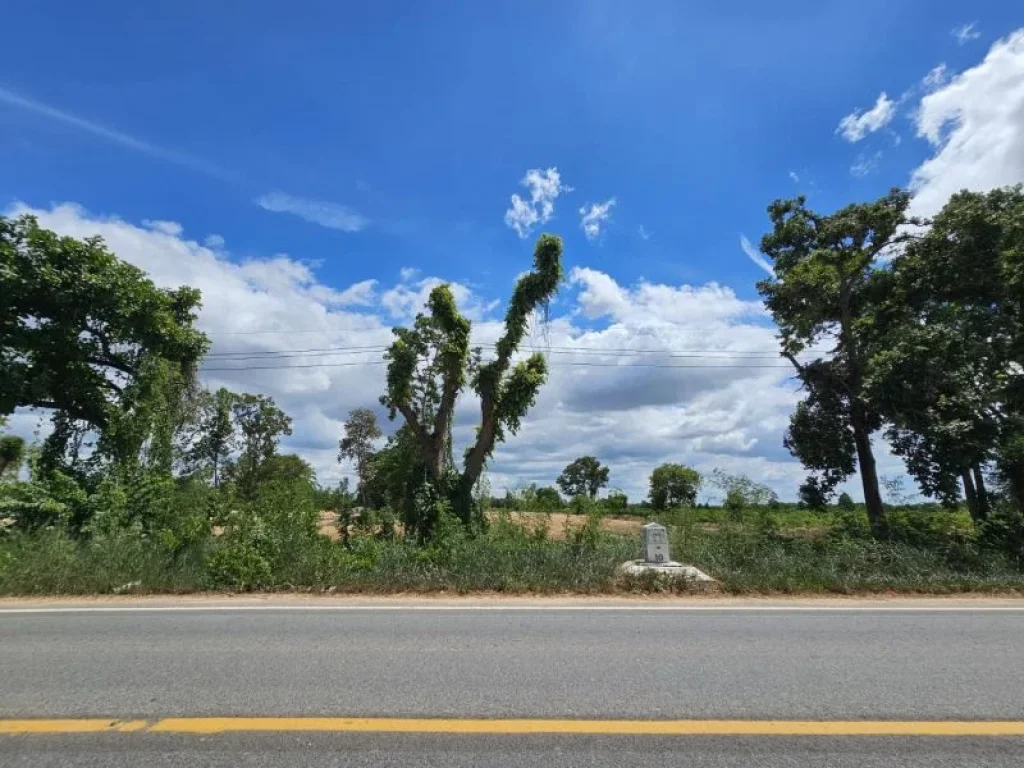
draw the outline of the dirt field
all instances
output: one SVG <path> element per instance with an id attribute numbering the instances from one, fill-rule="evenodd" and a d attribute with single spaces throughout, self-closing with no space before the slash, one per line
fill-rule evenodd
<path id="1" fill-rule="evenodd" d="M 561 539 L 565 537 L 567 523 L 571 529 L 581 527 L 586 523 L 586 516 L 561 513 L 546 514 L 530 512 L 511 512 L 510 516 L 513 522 L 522 524 L 529 530 L 534 530 L 547 520 L 548 534 L 551 539 Z M 601 523 L 603 530 L 622 535 L 639 535 L 643 520 L 639 518 L 604 518 Z M 321 533 L 334 540 L 340 538 L 336 523 L 337 518 L 334 512 L 321 512 L 319 526 Z M 495 510 L 490 510 L 487 517 L 492 521 L 498 518 L 499 513 Z"/>

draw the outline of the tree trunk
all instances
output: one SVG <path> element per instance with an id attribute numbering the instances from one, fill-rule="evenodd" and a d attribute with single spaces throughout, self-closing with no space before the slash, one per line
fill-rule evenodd
<path id="1" fill-rule="evenodd" d="M 977 489 L 970 470 L 965 468 L 961 473 L 961 477 L 964 489 L 965 498 L 969 512 L 973 520 L 978 523 L 982 518 Z"/>
<path id="2" fill-rule="evenodd" d="M 990 500 L 985 485 L 983 476 L 980 465 L 975 465 L 972 469 L 978 499 L 979 517 L 982 521 L 988 518 L 990 509 Z"/>
<path id="3" fill-rule="evenodd" d="M 863 416 L 855 410 L 851 418 L 866 507 L 873 537 L 877 540 L 882 540 L 888 537 L 888 528 L 885 511 L 880 493 L 875 460 L 871 444 L 870 431 L 865 427 Z"/>

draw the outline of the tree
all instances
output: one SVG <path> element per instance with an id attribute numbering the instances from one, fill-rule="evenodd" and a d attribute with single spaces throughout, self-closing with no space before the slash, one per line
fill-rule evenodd
<path id="1" fill-rule="evenodd" d="M 819 492 L 829 495 L 837 483 L 853 472 L 854 460 L 860 472 L 867 511 L 875 538 L 886 537 L 887 528 L 872 446 L 872 435 L 883 423 L 866 392 L 866 375 L 875 340 L 873 323 L 878 301 L 879 272 L 876 263 L 880 255 L 893 251 L 903 240 L 909 194 L 896 189 L 875 202 L 848 206 L 828 216 L 807 209 L 805 197 L 775 201 L 768 209 L 774 230 L 762 238 L 760 249 L 774 261 L 774 277 L 759 282 L 758 288 L 780 331 L 781 352 L 794 366 L 808 396 L 797 413 L 786 440 L 787 448 L 817 474 L 813 480 Z M 830 351 L 822 352 L 814 346 L 827 343 Z"/>
<path id="2" fill-rule="evenodd" d="M 232 476 L 243 498 L 251 501 L 256 498 L 261 484 L 272 467 L 270 461 L 277 453 L 277 448 L 282 435 L 292 435 L 291 418 L 277 407 L 272 397 L 245 393 L 237 397 L 232 404 L 232 413 L 241 436 L 241 454 L 232 469 Z"/>
<path id="3" fill-rule="evenodd" d="M 374 444 L 383 434 L 377 422 L 376 415 L 371 409 L 358 408 L 351 411 L 344 426 L 345 434 L 339 444 L 339 461 L 351 460 L 355 463 L 359 482 L 357 492 L 361 503 L 366 504 L 365 489 L 369 474 L 369 461 L 374 451 Z"/>
<path id="4" fill-rule="evenodd" d="M 0 435 L 0 478 L 1 480 L 8 471 L 12 474 L 16 475 L 24 459 L 25 442 L 23 438 L 12 435 Z"/>
<path id="5" fill-rule="evenodd" d="M 557 484 L 564 494 L 571 498 L 585 495 L 591 498 L 595 498 L 599 490 L 607 484 L 609 479 L 609 468 L 601 464 L 594 456 L 583 456 L 575 460 L 566 467 L 557 479 Z"/>
<path id="6" fill-rule="evenodd" d="M 854 511 L 856 507 L 855 503 L 850 495 L 844 491 L 839 496 L 836 503 L 837 508 L 843 511 L 848 512 Z"/>
<path id="7" fill-rule="evenodd" d="M 712 472 L 709 484 L 721 491 L 725 498 L 723 505 L 728 509 L 732 509 L 737 511 L 747 508 L 768 507 L 779 501 L 776 492 L 768 486 L 754 481 L 750 478 L 741 474 L 732 475 L 716 467 Z"/>
<path id="8" fill-rule="evenodd" d="M 886 433 L 896 454 L 901 456 L 923 492 L 951 504 L 958 500 L 961 482 L 973 518 L 984 521 L 990 509 L 983 467 L 994 459 L 1004 468 L 1015 466 L 1011 447 L 1021 434 L 1020 405 L 1014 391 L 1020 388 L 1021 303 L 1014 298 L 1015 262 L 1024 251 L 1024 192 L 1020 186 L 983 193 L 963 192 L 954 195 L 932 221 L 925 234 L 913 240 L 893 261 L 889 290 L 875 323 L 886 344 L 874 355 L 868 382 L 872 395 L 889 424 Z"/>
<path id="9" fill-rule="evenodd" d="M 160 361 L 173 365 L 185 382 L 193 381 L 196 365 L 208 346 L 208 339 L 194 327 L 201 294 L 188 286 L 172 290 L 158 289 L 141 270 L 118 259 L 97 237 L 81 240 L 57 235 L 40 227 L 33 216 L 0 219 L 0 371 L 0 414 L 8 414 L 18 407 L 53 408 L 59 419 L 44 456 L 61 455 L 65 446 L 78 440 L 83 428 L 104 431 L 117 414 L 131 413 L 147 391 L 144 378 L 165 373 Z"/>
<path id="10" fill-rule="evenodd" d="M 504 319 L 504 332 L 495 345 L 494 358 L 485 363 L 470 355 L 470 321 L 459 313 L 450 286 L 441 284 L 432 290 L 428 300 L 428 313 L 418 315 L 412 328 L 394 328 L 395 339 L 385 356 L 388 361 L 387 390 L 380 402 L 388 408 L 391 419 L 401 414 L 417 449 L 421 476 L 432 498 L 446 502 L 466 525 L 472 521 L 472 490 L 496 444 L 517 431 L 548 373 L 544 357 L 536 353 L 514 364 L 512 359 L 527 332 L 533 311 L 546 305 L 555 293 L 562 276 L 560 238 L 543 234 L 536 243 L 533 270 L 518 279 Z M 468 380 L 480 400 L 481 415 L 474 442 L 466 451 L 461 474 L 456 472 L 451 459 L 451 430 L 457 398 Z M 423 504 L 432 508 L 435 502 L 426 500 Z"/>
<path id="11" fill-rule="evenodd" d="M 681 464 L 665 463 L 655 469 L 650 478 L 650 488 L 649 495 L 652 506 L 658 510 L 680 505 L 693 506 L 696 501 L 696 496 L 702 481 L 700 474 L 695 470 Z"/>
<path id="12" fill-rule="evenodd" d="M 543 511 L 548 511 L 558 509 L 562 506 L 562 501 L 557 490 L 552 487 L 538 487 L 533 494 L 533 500 L 537 509 Z"/>
<path id="13" fill-rule="evenodd" d="M 189 472 L 207 470 L 212 476 L 214 487 L 220 487 L 223 470 L 238 447 L 238 440 L 233 419 L 233 408 L 239 399 L 238 395 L 222 387 L 213 393 L 205 390 L 197 396 L 195 433 L 191 444 L 186 449 L 186 465 Z"/>

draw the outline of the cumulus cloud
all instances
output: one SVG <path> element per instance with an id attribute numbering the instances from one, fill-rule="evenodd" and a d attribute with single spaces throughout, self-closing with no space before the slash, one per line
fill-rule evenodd
<path id="1" fill-rule="evenodd" d="M 774 275 L 774 270 L 773 266 L 765 256 L 751 242 L 746 236 L 741 234 L 740 237 L 740 246 L 743 251 L 748 257 L 752 261 L 770 275 Z"/>
<path id="2" fill-rule="evenodd" d="M 804 471 L 781 447 L 781 438 L 797 395 L 790 368 L 778 358 L 775 333 L 758 301 L 747 301 L 723 285 L 622 284 L 604 271 L 575 268 L 549 321 L 533 324 L 520 355 L 540 350 L 549 359 L 551 375 L 519 434 L 500 446 L 488 468 L 495 493 L 527 481 L 550 484 L 567 463 L 582 454 L 596 455 L 612 468 L 611 485 L 642 499 L 651 468 L 664 461 L 683 461 L 705 472 L 717 466 L 732 472 L 745 472 L 774 486 L 784 498 L 793 498 Z M 6 213 L 34 212 L 43 226 L 76 237 L 102 235 L 114 252 L 148 272 L 159 286 L 195 285 L 204 294 L 199 323 L 214 343 L 200 374 L 207 386 L 268 393 L 295 419 L 294 434 L 283 446 L 311 461 L 321 482 L 333 482 L 353 470 L 336 462 L 337 441 L 349 409 L 375 406 L 384 386 L 383 347 L 391 342 L 390 326 L 410 320 L 440 279 L 407 272 L 399 283 L 383 286 L 369 279 L 338 288 L 324 284 L 309 264 L 282 253 L 240 261 L 222 248 L 212 249 L 188 238 L 180 228 L 148 226 L 91 214 L 77 206 L 65 204 L 42 210 L 18 205 Z M 485 357 L 500 333 L 505 291 L 498 302 L 456 282 L 452 289 L 461 308 L 474 318 L 472 343 L 483 345 Z M 472 438 L 480 405 L 466 392 L 456 412 L 456 456 Z M 30 431 L 38 416 L 19 412 L 16 427 Z"/>
<path id="3" fill-rule="evenodd" d="M 856 110 L 842 118 L 836 130 L 848 142 L 855 143 L 861 140 L 866 136 L 883 128 L 892 120 L 896 113 L 896 103 L 888 97 L 886 93 L 882 91 L 873 107 L 866 111 Z"/>
<path id="4" fill-rule="evenodd" d="M 969 42 L 979 38 L 981 33 L 976 30 L 976 22 L 970 22 L 958 26 L 952 29 L 950 33 L 954 38 L 958 44 L 962 46 Z"/>
<path id="5" fill-rule="evenodd" d="M 327 228 L 350 232 L 358 232 L 367 226 L 369 220 L 347 207 L 331 202 L 307 199 L 286 194 L 282 192 L 272 192 L 256 198 L 255 202 L 259 207 L 272 212 L 293 214 L 304 220 Z"/>
<path id="6" fill-rule="evenodd" d="M 578 210 L 581 216 L 581 226 L 588 240 L 593 241 L 600 236 L 603 225 L 610 220 L 610 210 L 616 203 L 616 199 L 612 197 L 603 203 L 596 203 L 585 205 Z"/>
<path id="7" fill-rule="evenodd" d="M 1024 36 L 1023 28 L 994 43 L 982 62 L 953 77 L 947 83 L 924 96 L 915 114 L 916 133 L 934 147 L 934 154 L 912 172 L 911 185 L 914 195 L 912 211 L 917 216 L 934 214 L 954 192 L 964 188 L 981 191 L 1024 181 Z"/>
<path id="8" fill-rule="evenodd" d="M 530 194 L 529 201 L 516 194 L 511 195 L 510 207 L 505 211 L 504 220 L 506 225 L 516 231 L 520 238 L 527 238 L 536 225 L 546 223 L 553 216 L 555 200 L 563 193 L 572 191 L 571 187 L 563 184 L 558 169 L 553 167 L 545 170 L 539 169 L 529 169 L 520 183 L 528 189 Z"/>

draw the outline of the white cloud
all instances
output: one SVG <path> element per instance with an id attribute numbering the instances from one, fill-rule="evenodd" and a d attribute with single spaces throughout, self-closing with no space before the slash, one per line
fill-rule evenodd
<path id="1" fill-rule="evenodd" d="M 800 179 L 799 175 L 794 171 L 789 171 L 789 178 L 795 183 L 799 183 Z"/>
<path id="2" fill-rule="evenodd" d="M 638 231 L 639 236 L 646 241 L 650 239 L 651 233 L 647 231 L 643 225 L 640 225 Z"/>
<path id="3" fill-rule="evenodd" d="M 956 40 L 958 44 L 962 46 L 969 42 L 979 38 L 981 33 L 976 30 L 976 22 L 970 22 L 953 28 L 950 33 Z"/>
<path id="4" fill-rule="evenodd" d="M 177 222 L 165 220 L 142 220 L 143 226 L 159 232 L 173 236 L 177 236 L 183 233 L 183 226 Z"/>
<path id="5" fill-rule="evenodd" d="M 212 249 L 219 249 L 224 247 L 226 243 L 224 237 L 218 234 L 210 234 L 203 241 L 205 246 Z"/>
<path id="6" fill-rule="evenodd" d="M 935 153 L 913 171 L 910 184 L 914 197 L 911 213 L 925 216 L 935 213 L 954 192 L 964 189 L 983 191 L 1024 181 L 1024 28 L 994 43 L 982 62 L 953 77 L 948 83 L 923 97 L 915 115 L 916 133 L 932 145 Z"/>
<path id="7" fill-rule="evenodd" d="M 0 87 L 0 102 L 69 126 L 132 150 L 167 162 L 186 167 L 203 174 L 225 181 L 237 181 L 236 174 L 218 167 L 201 159 L 173 150 L 156 145 L 115 129 L 110 128 Z"/>
<path id="8" fill-rule="evenodd" d="M 879 130 L 887 125 L 895 117 L 896 103 L 888 97 L 886 93 L 882 91 L 873 107 L 866 111 L 856 110 L 842 118 L 836 130 L 843 138 L 852 143 L 858 142 L 866 136 Z"/>
<path id="9" fill-rule="evenodd" d="M 880 150 L 871 154 L 865 153 L 861 153 L 850 168 L 851 175 L 860 178 L 866 177 L 877 170 L 883 154 Z"/>
<path id="10" fill-rule="evenodd" d="M 922 86 L 926 92 L 932 91 L 948 82 L 949 76 L 947 65 L 944 63 L 940 63 L 931 70 L 922 80 Z"/>
<path id="11" fill-rule="evenodd" d="M 357 232 L 365 228 L 368 223 L 366 218 L 344 206 L 330 202 L 306 199 L 279 192 L 272 192 L 257 198 L 254 202 L 263 209 L 273 212 L 293 214 L 307 221 L 327 228 L 350 232 Z"/>
<path id="12" fill-rule="evenodd" d="M 740 239 L 740 246 L 743 251 L 751 260 L 770 275 L 774 275 L 773 265 L 769 261 L 751 242 L 746 236 L 741 234 Z"/>
<path id="13" fill-rule="evenodd" d="M 624 489 L 635 500 L 643 497 L 651 468 L 664 461 L 682 461 L 706 472 L 717 465 L 733 472 L 744 472 L 775 487 L 784 498 L 793 498 L 804 472 L 780 444 L 797 392 L 777 353 L 777 343 L 760 302 L 744 300 L 722 285 L 621 284 L 603 271 L 576 268 L 547 326 L 533 326 L 522 351 L 546 350 L 552 373 L 519 433 L 498 448 L 489 470 L 495 494 L 522 481 L 550 484 L 567 463 L 582 454 L 594 454 L 611 467 L 611 485 Z M 161 286 L 194 285 L 204 293 L 199 325 L 210 334 L 214 345 L 201 373 L 207 385 L 268 393 L 295 419 L 294 434 L 283 446 L 312 462 L 321 482 L 331 482 L 352 471 L 336 462 L 336 444 L 349 409 L 375 406 L 385 384 L 380 350 L 391 341 L 390 326 L 414 316 L 440 278 L 411 275 L 397 285 L 381 286 L 369 280 L 338 288 L 322 283 L 309 263 L 281 254 L 241 262 L 176 233 L 92 215 L 75 205 L 32 210 L 20 204 L 6 213 L 34 212 L 43 226 L 75 237 L 102 235 L 114 252 L 143 269 Z M 500 292 L 501 302 L 490 302 L 457 282 L 452 285 L 459 305 L 474 318 L 473 344 L 496 340 L 507 289 Z M 454 434 L 457 456 L 474 432 L 479 405 L 468 395 L 460 401 Z M 250 354 L 290 350 L 290 357 L 252 359 L 222 356 L 226 351 Z M 19 429 L 31 430 L 33 415 L 18 416 Z M 327 355 L 297 351 L 342 348 Z"/>
<path id="14" fill-rule="evenodd" d="M 527 238 L 535 225 L 546 223 L 554 213 L 554 204 L 560 194 L 572 191 L 571 187 L 563 184 L 557 168 L 533 169 L 528 170 L 520 183 L 530 190 L 530 199 L 526 200 L 515 194 L 511 195 L 510 207 L 505 211 L 504 220 L 506 225 L 515 230 L 520 238 Z"/>
<path id="15" fill-rule="evenodd" d="M 594 240 L 600 236 L 603 224 L 610 220 L 610 210 L 616 203 L 616 199 L 612 197 L 603 203 L 595 203 L 583 206 L 579 210 L 581 217 L 581 226 L 588 240 Z"/>

